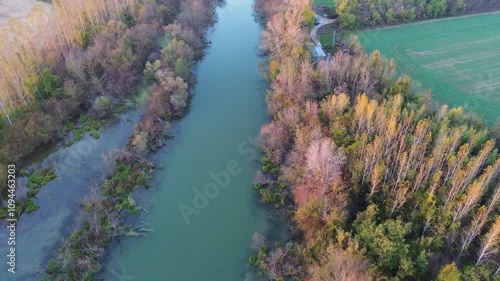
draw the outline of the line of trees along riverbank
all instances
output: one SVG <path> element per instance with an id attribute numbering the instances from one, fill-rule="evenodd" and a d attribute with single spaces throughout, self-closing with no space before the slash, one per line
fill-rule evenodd
<path id="1" fill-rule="evenodd" d="M 274 120 L 262 127 L 259 140 L 266 156 L 262 159 L 263 171 L 257 176 L 255 185 L 262 197 L 262 201 L 272 203 L 290 218 L 294 237 L 284 245 L 269 245 L 257 234 L 253 245 L 257 253 L 248 261 L 260 268 L 269 280 L 475 280 L 499 280 L 500 220 L 499 211 L 500 197 L 498 148 L 489 129 L 473 115 L 464 112 L 462 108 L 450 108 L 433 103 L 428 93 L 416 93 L 408 76 L 395 76 L 395 64 L 376 53 L 366 54 L 354 38 L 349 44 L 350 54 L 339 53 L 313 66 L 304 45 L 308 34 L 305 13 L 312 4 L 302 0 L 272 1 L 257 0 L 256 6 L 268 22 L 262 36 L 262 47 L 269 59 L 268 79 L 272 82 L 266 101 Z"/>
<path id="2" fill-rule="evenodd" d="M 140 28 L 130 29 L 122 23 L 109 21 L 127 15 L 133 4 L 129 1 L 84 1 L 79 4 L 74 1 L 55 1 L 52 12 L 35 8 L 29 17 L 11 22 L 10 26 L 2 29 L 2 45 L 0 58 L 2 71 L 0 78 L 3 91 L 0 98 L 6 110 L 0 119 L 0 193 L 5 193 L 5 168 L 7 164 L 19 164 L 22 159 L 41 146 L 54 142 L 64 135 L 64 123 L 77 117 L 91 108 L 95 99 L 101 97 L 100 101 L 108 101 L 97 115 L 105 116 L 112 107 L 109 101 L 118 91 L 121 97 L 130 95 L 139 77 L 135 77 L 141 70 L 145 62 L 144 54 L 137 56 L 141 48 L 151 49 L 156 47 L 155 39 L 161 35 L 156 26 L 144 23 Z M 108 39 L 105 35 L 114 32 L 120 32 L 113 34 L 116 41 L 109 43 L 113 37 Z M 131 57 L 131 63 L 121 66 L 127 55 Z M 126 82 L 124 86 L 120 81 L 112 81 L 119 78 Z M 112 87 L 115 82 L 121 87 L 115 89 Z M 102 30 L 102 36 L 93 36 Z M 137 47 L 137 51 L 131 49 Z"/>
<path id="3" fill-rule="evenodd" d="M 124 22 L 110 21 L 112 26 L 131 23 L 127 30 L 136 27 L 140 18 L 144 17 L 156 23 L 157 27 L 167 23 L 163 28 L 167 42 L 160 52 L 142 49 L 139 54 L 147 57 L 143 71 L 144 77 L 151 86 L 151 90 L 146 99 L 145 112 L 130 138 L 125 151 L 111 152 L 109 156 L 114 165 L 111 177 L 100 186 L 91 189 L 88 196 L 81 201 L 84 211 L 83 223 L 64 241 L 55 258 L 50 260 L 46 269 L 46 280 L 94 280 L 102 271 L 101 263 L 109 243 L 124 236 L 145 236 L 150 230 L 145 226 L 134 228 L 127 225 L 123 219 L 127 212 L 132 215 L 137 215 L 141 210 L 130 196 L 137 187 L 146 187 L 156 165 L 146 159 L 149 153 L 164 145 L 170 119 L 184 115 L 187 106 L 190 88 L 196 81 L 192 70 L 197 60 L 201 58 L 206 44 L 206 33 L 215 20 L 215 6 L 220 3 L 216 0 L 187 0 L 183 1 L 170 1 L 167 6 L 173 11 L 168 18 L 162 18 L 159 12 L 165 3 L 161 1 L 149 2 L 147 12 L 139 5 L 129 13 Z M 100 32 L 97 36 L 103 36 L 112 40 L 111 44 L 120 39 L 118 31 L 110 34 Z M 128 59 L 122 63 L 131 63 Z"/>
<path id="4" fill-rule="evenodd" d="M 336 2 L 336 12 L 339 16 L 340 23 L 341 27 L 351 29 L 371 26 L 388 25 L 411 22 L 419 20 L 438 18 L 448 16 L 454 16 L 465 13 L 487 12 L 500 9 L 500 2 L 497 0 L 435 0 L 428 1 L 416 0 L 391 0 L 387 1 L 373 0 L 340 0 Z"/>
<path id="5" fill-rule="evenodd" d="M 150 3 L 146 1 L 95 0 L 69 3 L 62 1 L 55 1 L 52 13 L 46 11 L 35 9 L 30 17 L 24 20 L 14 21 L 9 28 L 2 31 L 8 40 L 2 40 L 2 63 L 0 67 L 11 68 L 15 72 L 3 71 L 0 79 L 5 83 L 0 99 L 5 102 L 10 99 L 15 102 L 9 107 L 4 106 L 10 114 L 9 119 L 5 113 L 0 119 L 0 193 L 4 194 L 6 185 L 5 174 L 7 164 L 18 164 L 28 155 L 42 146 L 53 143 L 64 136 L 70 126 L 69 121 L 77 120 L 81 114 L 89 113 L 96 119 L 104 119 L 123 108 L 124 101 L 133 95 L 137 86 L 143 79 L 143 72 L 146 62 L 161 57 L 158 41 L 163 34 L 162 24 L 173 22 L 178 11 L 179 1 L 168 0 Z"/>
<path id="6" fill-rule="evenodd" d="M 0 101 L 6 110 L 13 109 L 27 104 L 36 98 L 37 91 L 34 87 L 43 69 L 57 64 L 68 50 L 78 45 L 87 45 L 90 34 L 97 31 L 99 27 L 106 24 L 108 20 L 119 18 L 122 12 L 133 7 L 137 1 L 133 0 L 102 0 L 80 1 L 58 0 L 53 2 L 52 10 L 50 10 L 41 5 L 36 6 L 27 18 L 11 21 L 8 27 L 1 29 L 0 35 L 3 39 L 0 44 L 0 70 L 2 74 L 0 78 L 0 86 L 3 90 L 0 97 Z"/>

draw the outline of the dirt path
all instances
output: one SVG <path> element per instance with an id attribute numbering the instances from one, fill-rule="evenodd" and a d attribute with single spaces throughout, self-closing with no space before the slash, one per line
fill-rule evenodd
<path id="1" fill-rule="evenodd" d="M 316 44 L 319 44 L 319 41 L 317 37 L 317 33 L 318 29 L 324 26 L 332 23 L 336 21 L 335 20 L 329 19 L 322 17 L 316 13 L 315 12 L 315 17 L 319 24 L 315 25 L 315 26 L 311 31 L 311 37 L 312 41 Z"/>

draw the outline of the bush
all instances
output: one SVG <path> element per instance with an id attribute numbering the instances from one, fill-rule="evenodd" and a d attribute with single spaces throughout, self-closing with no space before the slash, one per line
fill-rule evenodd
<path id="1" fill-rule="evenodd" d="M 31 84 L 30 89 L 35 96 L 37 100 L 40 100 L 54 96 L 62 93 L 62 82 L 59 76 L 56 76 L 52 74 L 51 70 L 45 69 L 40 76 L 36 77 L 35 82 Z"/>
<path id="2" fill-rule="evenodd" d="M 90 133 L 88 134 L 91 136 L 95 139 L 99 139 L 100 137 L 100 135 L 98 131 L 94 129 L 91 129 Z"/>
<path id="3" fill-rule="evenodd" d="M 57 265 L 57 261 L 55 259 L 51 259 L 50 261 L 49 259 L 48 266 L 46 272 L 49 274 L 53 274 L 57 273 L 58 270 Z"/>
<path id="4" fill-rule="evenodd" d="M 7 211 L 6 207 L 0 206 L 0 217 L 1 219 L 5 219 L 7 216 Z"/>
<path id="5" fill-rule="evenodd" d="M 256 265 L 257 265 L 258 260 L 256 256 L 250 256 L 248 259 L 248 261 L 250 264 L 255 266 Z"/>
<path id="6" fill-rule="evenodd" d="M 156 71 L 158 71 L 161 67 L 161 62 L 160 60 L 156 60 L 152 63 L 148 61 L 149 62 L 146 62 L 144 73 L 146 81 L 150 81 L 154 80 Z"/>
<path id="7" fill-rule="evenodd" d="M 460 281 L 460 278 L 461 274 L 454 262 L 443 267 L 439 273 L 437 277 L 436 281 Z"/>
<path id="8" fill-rule="evenodd" d="M 31 199 L 27 199 L 24 204 L 24 210 L 26 213 L 30 213 L 38 209 L 40 207 Z"/>
<path id="9" fill-rule="evenodd" d="M 127 10 L 125 10 L 120 16 L 121 20 L 126 26 L 130 28 L 131 27 L 135 25 L 135 20 L 134 15 Z"/>
<path id="10" fill-rule="evenodd" d="M 186 59 L 182 58 L 178 58 L 175 63 L 174 71 L 175 75 L 181 77 L 185 80 L 188 80 L 190 72 L 188 63 L 187 63 Z"/>
<path id="11" fill-rule="evenodd" d="M 161 51 L 162 55 L 162 59 L 167 66 L 174 67 L 177 59 L 181 58 L 189 63 L 193 61 L 194 55 L 194 51 L 190 45 L 186 44 L 183 40 L 175 39 L 170 41 L 168 45 Z"/>
<path id="12" fill-rule="evenodd" d="M 314 13 L 311 8 L 307 8 L 304 12 L 304 20 L 303 24 L 311 28 L 313 28 L 314 27 L 315 19 Z"/>
<path id="13" fill-rule="evenodd" d="M 110 113 L 111 105 L 109 98 L 105 96 L 100 96 L 95 99 L 93 105 L 92 109 L 95 117 L 102 118 L 106 116 Z"/>
<path id="14" fill-rule="evenodd" d="M 37 188 L 47 185 L 47 183 L 53 180 L 57 177 L 53 170 L 53 167 L 49 167 L 38 171 L 29 176 L 29 179 L 27 183 L 27 187 L 36 189 Z"/>
<path id="15" fill-rule="evenodd" d="M 116 160 L 116 166 L 110 179 L 106 180 L 103 187 L 103 192 L 108 195 L 126 197 L 124 196 L 128 196 L 133 189 L 138 186 L 146 186 L 148 178 L 148 167 L 144 166 L 137 162 L 133 160 Z"/>

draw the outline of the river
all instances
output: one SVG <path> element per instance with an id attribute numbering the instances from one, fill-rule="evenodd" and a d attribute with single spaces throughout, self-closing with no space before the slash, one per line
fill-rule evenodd
<path id="1" fill-rule="evenodd" d="M 197 70 L 197 83 L 191 103 L 191 109 L 188 115 L 175 124 L 173 134 L 176 138 L 154 156 L 155 163 L 164 164 L 164 169 L 158 173 L 152 184 L 154 190 L 148 190 L 149 199 L 140 199 L 136 201 L 150 212 L 140 214 L 140 220 L 154 230 L 149 237 L 125 239 L 111 247 L 111 253 L 106 263 L 106 280 L 164 280 L 187 281 L 226 281 L 245 280 L 252 235 L 256 232 L 265 232 L 268 228 L 267 216 L 263 208 L 259 207 L 252 184 L 253 177 L 259 168 L 260 153 L 254 141 L 262 124 L 269 118 L 266 111 L 265 94 L 267 85 L 259 71 L 259 58 L 257 54 L 260 27 L 253 17 L 252 0 L 229 0 L 225 5 L 217 10 L 218 22 L 208 37 L 212 43 Z"/>
<path id="2" fill-rule="evenodd" d="M 39 280 L 49 259 L 54 257 L 63 240 L 81 223 L 79 204 L 92 186 L 98 186 L 110 175 L 111 167 L 102 157 L 112 150 L 124 148 L 132 131 L 140 116 L 137 110 L 122 114 L 115 122 L 105 125 L 100 131 L 100 137 L 97 141 L 85 133 L 83 139 L 68 147 L 60 144 L 52 147 L 32 157 L 21 168 L 26 169 L 30 167 L 37 168 L 54 166 L 57 178 L 41 188 L 34 200 L 41 208 L 31 213 L 22 214 L 17 224 L 15 245 L 16 249 L 16 274 L 7 272 L 7 255 L 10 247 L 7 243 L 9 235 L 6 221 L 0 222 L 0 252 L 2 258 L 0 264 L 0 280 L 22 281 Z M 17 191 L 17 200 L 26 195 L 27 189 L 25 185 L 27 178 L 22 176 L 18 180 Z"/>

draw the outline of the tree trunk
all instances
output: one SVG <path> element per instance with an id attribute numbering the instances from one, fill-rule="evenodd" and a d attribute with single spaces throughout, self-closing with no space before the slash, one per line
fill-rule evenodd
<path id="1" fill-rule="evenodd" d="M 3 104 L 4 103 L 0 101 L 0 106 L 2 109 L 2 110 L 6 116 L 8 121 L 11 126 L 13 125 L 13 124 L 8 113 Z"/>

